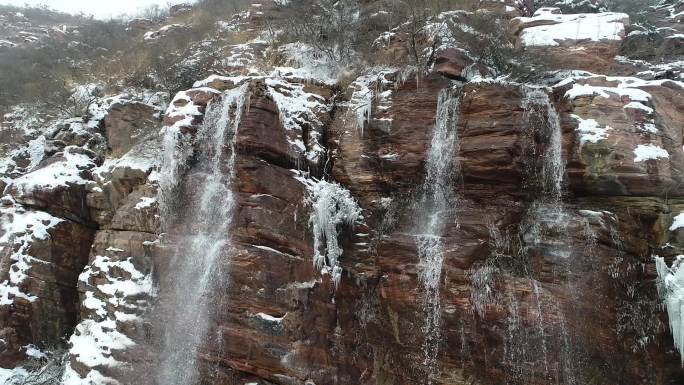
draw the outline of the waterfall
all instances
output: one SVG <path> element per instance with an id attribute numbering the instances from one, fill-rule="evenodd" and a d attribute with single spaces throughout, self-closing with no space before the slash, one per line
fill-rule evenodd
<path id="1" fill-rule="evenodd" d="M 548 146 L 543 158 L 543 183 L 544 203 L 554 205 L 560 207 L 562 200 L 563 183 L 565 171 L 565 166 L 562 157 L 562 134 L 559 116 L 555 108 L 551 102 L 546 92 L 541 89 L 534 88 L 532 89 L 526 89 L 524 93 L 523 104 L 527 121 L 532 123 L 534 118 L 542 125 L 548 137 Z"/>
<path id="2" fill-rule="evenodd" d="M 424 364 L 428 371 L 428 383 L 432 383 L 432 379 L 439 349 L 441 334 L 441 312 L 439 284 L 441 279 L 444 254 L 444 247 L 441 239 L 449 217 L 457 199 L 455 177 L 459 171 L 459 164 L 457 159 L 458 149 L 457 123 L 460 104 L 460 89 L 444 89 L 439 94 L 435 125 L 426 163 L 426 178 L 424 182 L 420 208 L 423 212 L 423 217 L 418 229 L 420 234 L 416 236 L 417 251 L 419 259 L 418 276 L 421 286 L 421 305 L 426 318 L 423 328 L 424 340 L 422 348 L 424 356 Z"/>
<path id="3" fill-rule="evenodd" d="M 535 88 L 526 88 L 522 102 L 525 113 L 525 119 L 533 129 L 538 130 L 548 139 L 546 150 L 542 157 L 542 182 L 541 195 L 530 205 L 521 226 L 521 233 L 526 243 L 535 247 L 544 243 L 548 234 L 562 232 L 567 223 L 567 215 L 563 203 L 563 192 L 565 165 L 562 156 L 562 134 L 559 116 L 547 93 L 543 89 Z M 562 253 L 567 256 L 567 250 L 563 250 L 560 244 L 556 244 L 553 249 L 554 253 Z"/>
<path id="4" fill-rule="evenodd" d="M 534 132 L 546 139 L 545 151 L 541 154 L 541 184 L 540 193 L 530 205 L 520 224 L 519 233 L 523 241 L 525 254 L 529 255 L 530 251 L 540 253 L 548 258 L 564 259 L 571 264 L 572 248 L 564 232 L 570 218 L 563 205 L 563 192 L 565 165 L 562 156 L 562 135 L 560 119 L 556 110 L 545 90 L 538 88 L 526 88 L 523 93 L 522 106 L 525 112 L 525 119 Z M 536 325 L 529 325 L 537 331 L 525 331 L 524 338 L 525 349 L 520 350 L 514 346 L 507 347 L 510 362 L 519 365 L 528 365 L 529 375 L 533 375 L 534 367 L 533 362 L 542 361 L 544 371 L 549 381 L 555 376 L 557 380 L 563 374 L 568 380 L 574 377 L 572 370 L 566 362 L 550 362 L 550 348 L 558 346 L 563 361 L 566 352 L 570 350 L 570 338 L 562 309 L 552 304 L 543 302 L 543 286 L 531 274 L 529 278 L 534 307 L 533 311 L 537 313 Z M 545 311 L 559 313 L 553 316 L 560 319 L 562 336 L 556 341 L 555 336 L 547 331 L 545 325 L 551 317 L 545 317 Z M 522 378 L 528 370 L 522 368 L 513 370 L 512 376 Z M 511 325 L 515 328 L 526 328 L 517 320 L 519 313 L 508 315 L 517 319 Z M 507 338 L 507 344 L 519 342 L 521 338 Z M 537 170 L 534 175 L 539 175 Z"/>
<path id="5" fill-rule="evenodd" d="M 225 92 L 220 100 L 212 101 L 207 107 L 203 122 L 196 135 L 195 144 L 195 157 L 192 164 L 184 166 L 192 176 L 192 183 L 185 183 L 189 188 L 183 197 L 185 202 L 191 202 L 188 207 L 176 207 L 178 202 L 164 202 L 165 207 L 175 207 L 185 213 L 183 220 L 176 221 L 173 235 L 176 251 L 169 267 L 173 281 L 165 289 L 163 307 L 165 311 L 162 321 L 164 330 L 163 349 L 156 382 L 160 385 L 194 385 L 198 379 L 196 356 L 207 336 L 210 315 L 208 301 L 212 291 L 223 286 L 221 280 L 227 273 L 218 271 L 218 259 L 230 248 L 229 231 L 235 204 L 231 186 L 235 172 L 234 168 L 235 158 L 234 147 L 236 134 L 244 107 L 248 87 L 244 86 Z M 165 134 L 170 137 L 165 142 L 165 151 L 171 151 L 171 155 L 165 154 L 161 175 L 180 177 L 178 161 L 174 156 L 183 145 L 174 144 L 174 138 L 184 138 L 170 130 Z M 179 179 L 160 186 L 160 200 L 178 195 L 164 190 L 179 185 Z"/>
<path id="6" fill-rule="evenodd" d="M 544 321 L 542 305 L 540 291 L 538 284 L 536 280 L 531 280 L 531 283 L 536 303 L 536 309 L 538 313 L 538 328 L 540 332 L 540 339 L 544 362 L 545 372 L 549 374 L 548 355 L 548 349 L 546 343 L 546 334 L 544 326 Z"/>

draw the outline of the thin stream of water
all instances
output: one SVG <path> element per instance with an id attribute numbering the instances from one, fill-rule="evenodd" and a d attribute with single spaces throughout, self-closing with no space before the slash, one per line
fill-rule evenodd
<path id="1" fill-rule="evenodd" d="M 423 193 L 420 203 L 424 221 L 419 225 L 416 240 L 419 262 L 418 271 L 421 288 L 421 305 L 426 316 L 423 328 L 424 340 L 422 348 L 424 356 L 424 364 L 428 372 L 428 384 L 432 384 L 441 338 L 441 319 L 440 284 L 444 254 L 444 246 L 441 238 L 457 199 L 455 177 L 459 174 L 457 125 L 460 106 L 460 89 L 448 89 L 440 91 L 435 125 L 426 163 L 426 177 L 423 187 Z"/>

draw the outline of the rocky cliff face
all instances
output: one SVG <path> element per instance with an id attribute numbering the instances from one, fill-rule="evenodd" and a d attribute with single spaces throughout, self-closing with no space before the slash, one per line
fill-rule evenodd
<path id="1" fill-rule="evenodd" d="M 232 76 L 213 76 L 174 96 L 166 109 L 162 95 L 141 100 L 126 94 L 101 100 L 86 119 L 58 122 L 46 129 L 25 131 L 2 165 L 0 292 L 0 367 L 16 367 L 38 347 L 46 351 L 66 337 L 69 345 L 63 384 L 156 384 L 168 375 L 169 349 L 189 351 L 194 380 L 208 384 L 678 384 L 684 380 L 678 349 L 676 313 L 661 306 L 676 307 L 679 285 L 676 261 L 684 254 L 684 188 L 684 87 L 672 65 L 665 71 L 617 55 L 630 41 L 629 20 L 622 14 L 561 15 L 558 9 L 543 9 L 534 15 L 509 21 L 520 46 L 553 59 L 559 71 L 535 84 L 490 77 L 454 44 L 439 44 L 431 71 L 385 66 L 368 67 L 345 88 L 325 72 L 325 62 L 297 44 L 281 49 L 282 62 L 258 74 L 231 61 Z M 201 209 L 211 176 L 219 177 L 229 204 L 219 206 L 225 228 L 205 228 Z M 274 5 L 265 4 L 253 17 L 242 15 L 244 24 L 256 28 Z M 563 36 L 555 32 L 587 28 L 584 22 L 601 27 L 599 34 Z M 515 18 L 528 10 L 513 1 L 503 9 Z M 186 273 L 211 256 L 213 263 L 199 276 Z M 199 248 L 187 245 L 210 232 L 216 236 Z M 198 339 L 173 339 L 174 333 L 190 334 L 202 325 Z M 257 42 L 233 47 L 234 52 L 264 48 Z M 178 318 L 193 320 L 188 329 L 175 329 Z M 656 15 L 676 6 L 665 2 L 652 10 Z M 195 287 L 178 300 L 176 287 Z M 675 19 L 668 28 L 682 27 Z M 216 113 L 219 102 L 227 112 Z"/>

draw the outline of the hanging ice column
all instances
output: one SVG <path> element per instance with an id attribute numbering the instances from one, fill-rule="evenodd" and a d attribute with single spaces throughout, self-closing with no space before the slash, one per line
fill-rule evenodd
<path id="1" fill-rule="evenodd" d="M 330 274 L 335 286 L 338 286 L 342 276 L 342 269 L 340 261 L 343 251 L 338 241 L 342 226 L 353 227 L 357 220 L 362 219 L 361 210 L 349 191 L 336 183 L 323 180 L 318 181 L 302 178 L 308 189 L 312 206 L 309 222 L 313 232 L 314 240 L 314 253 L 313 260 L 314 268 L 318 269 L 324 274 Z"/>
<path id="2" fill-rule="evenodd" d="M 196 176 L 192 183 L 186 183 L 188 190 L 184 201 L 192 205 L 182 223 L 174 223 L 181 228 L 173 233 L 179 235 L 175 242 L 177 249 L 170 266 L 169 276 L 173 277 L 173 282 L 166 288 L 165 301 L 162 305 L 166 311 L 161 321 L 165 330 L 161 363 L 157 375 L 157 384 L 162 385 L 192 385 L 198 383 L 196 357 L 198 350 L 206 341 L 210 311 L 208 302 L 211 292 L 225 284 L 221 280 L 227 273 L 218 271 L 218 259 L 230 246 L 228 233 L 234 209 L 234 198 L 231 189 L 235 164 L 234 144 L 247 93 L 247 85 L 223 93 L 222 99 L 209 103 L 204 119 L 196 138 L 196 162 L 186 168 Z M 163 157 L 162 175 L 180 178 L 178 161 L 172 155 Z M 185 145 L 175 142 L 184 137 L 168 129 L 164 150 L 168 154 L 178 154 L 178 149 Z M 175 179 L 161 186 L 160 199 L 177 196 L 163 188 L 176 188 L 180 181 Z M 165 207 L 173 207 L 178 202 L 164 202 Z"/>
<path id="3" fill-rule="evenodd" d="M 657 288 L 659 294 L 665 303 L 668 315 L 670 330 L 674 341 L 674 345 L 680 353 L 683 366 L 684 364 L 684 263 L 684 255 L 678 255 L 674 261 L 671 268 L 667 266 L 664 258 L 655 256 L 655 262 L 658 275 L 658 283 Z"/>
<path id="4" fill-rule="evenodd" d="M 417 250 L 419 259 L 418 276 L 421 286 L 421 305 L 426 316 L 423 328 L 424 338 L 423 349 L 425 365 L 428 371 L 428 383 L 432 384 L 441 336 L 440 284 L 444 254 L 444 247 L 441 239 L 448 220 L 452 217 L 450 212 L 457 203 L 456 178 L 459 174 L 457 124 L 460 107 L 460 88 L 456 89 L 446 89 L 440 92 L 434 129 L 430 147 L 426 162 L 426 173 L 420 205 L 423 215 L 416 238 Z"/>

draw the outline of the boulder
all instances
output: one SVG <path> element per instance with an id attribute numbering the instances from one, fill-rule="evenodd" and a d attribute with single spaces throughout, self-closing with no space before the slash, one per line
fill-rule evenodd
<path id="1" fill-rule="evenodd" d="M 159 121 L 155 118 L 156 112 L 152 106 L 141 103 L 129 102 L 131 103 L 116 103 L 112 105 L 104 119 L 104 126 L 108 145 L 111 151 L 111 156 L 118 158 L 125 154 L 136 144 L 146 137 L 157 132 Z"/>
<path id="2" fill-rule="evenodd" d="M 157 26 L 157 23 L 152 20 L 144 18 L 135 18 L 128 21 L 127 26 L 127 30 L 134 31 L 147 31 L 152 29 Z"/>
<path id="3" fill-rule="evenodd" d="M 179 3 L 181 4 L 176 4 L 169 7 L 169 16 L 174 17 L 186 15 L 192 12 L 194 8 L 191 3 Z"/>
<path id="4" fill-rule="evenodd" d="M 0 243 L 0 321 L 5 345 L 0 348 L 0 365 L 7 367 L 25 358 L 23 347 L 31 343 L 45 347 L 57 345 L 62 337 L 72 331 L 78 319 L 77 315 L 79 304 L 76 288 L 78 277 L 87 262 L 87 256 L 94 231 L 75 222 L 13 204 L 0 209 L 3 227 Z"/>
<path id="5" fill-rule="evenodd" d="M 681 113 L 684 107 L 682 83 L 665 80 L 644 81 L 636 78 L 621 77 L 592 76 L 584 78 L 570 79 L 557 86 L 555 92 L 565 100 L 564 132 L 568 132 L 575 126 L 573 138 L 568 136 L 568 175 L 571 180 L 571 187 L 581 194 L 604 195 L 616 195 L 681 196 L 681 177 L 679 171 L 683 166 L 681 121 L 684 117 Z"/>

